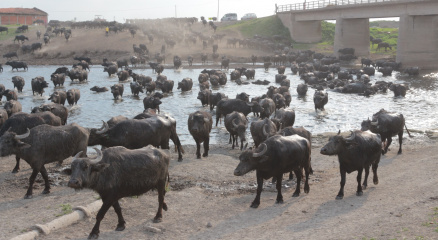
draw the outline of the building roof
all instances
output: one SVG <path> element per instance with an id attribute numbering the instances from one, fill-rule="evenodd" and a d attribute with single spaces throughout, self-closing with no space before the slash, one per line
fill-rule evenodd
<path id="1" fill-rule="evenodd" d="M 39 9 L 34 7 L 35 8 L 0 8 L 0 14 L 14 14 L 31 15 L 41 15 L 45 16 L 49 15 L 45 12 Z"/>

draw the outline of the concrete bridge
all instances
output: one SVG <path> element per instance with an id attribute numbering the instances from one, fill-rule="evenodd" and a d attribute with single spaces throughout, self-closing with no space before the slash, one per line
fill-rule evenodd
<path id="1" fill-rule="evenodd" d="M 291 38 L 295 41 L 305 43 L 317 42 L 321 40 L 321 20 L 336 20 L 334 50 L 336 56 L 339 49 L 350 47 L 356 49 L 356 55 L 361 56 L 368 56 L 370 52 L 369 18 L 400 17 L 399 26 L 399 32 L 396 61 L 403 63 L 403 66 L 419 66 L 425 69 L 438 69 L 438 0 L 321 0 L 317 1 L 305 1 L 304 3 L 276 6 L 276 13 L 283 23 L 290 30 Z"/>

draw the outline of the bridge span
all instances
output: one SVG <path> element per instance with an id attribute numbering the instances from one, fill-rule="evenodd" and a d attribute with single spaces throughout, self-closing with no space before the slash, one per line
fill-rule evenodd
<path id="1" fill-rule="evenodd" d="M 403 66 L 419 66 L 425 69 L 438 69 L 438 0 L 320 0 L 318 1 L 305 1 L 302 3 L 276 6 L 276 14 L 290 31 L 291 37 L 294 41 L 305 43 L 317 42 L 321 40 L 321 20 L 336 20 L 334 50 L 334 54 L 337 55 L 339 49 L 350 47 L 356 49 L 356 55 L 361 56 L 368 56 L 370 52 L 369 31 L 369 18 L 400 17 L 396 62 L 403 62 Z"/>

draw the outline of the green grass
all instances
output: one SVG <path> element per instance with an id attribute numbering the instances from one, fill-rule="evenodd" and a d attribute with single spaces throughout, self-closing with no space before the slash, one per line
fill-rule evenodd
<path id="1" fill-rule="evenodd" d="M 14 32 L 18 29 L 16 28 L 22 25 L 2 25 L 0 26 L 8 27 L 8 33 L 4 32 L 1 32 L 0 35 L 0 41 L 11 39 L 11 40 L 18 34 Z M 31 26 L 28 27 L 31 28 Z"/>
<path id="2" fill-rule="evenodd" d="M 279 18 L 274 15 L 272 16 L 243 21 L 239 21 L 234 24 L 221 27 L 218 28 L 219 31 L 226 30 L 236 30 L 240 32 L 245 38 L 251 38 L 255 35 L 271 37 L 275 35 L 283 36 L 291 42 L 289 30 L 284 26 Z"/>
<path id="3" fill-rule="evenodd" d="M 57 217 L 58 217 L 68 214 L 72 212 L 72 206 L 69 204 L 63 204 L 59 205 L 61 206 L 61 213 L 54 215 Z"/>

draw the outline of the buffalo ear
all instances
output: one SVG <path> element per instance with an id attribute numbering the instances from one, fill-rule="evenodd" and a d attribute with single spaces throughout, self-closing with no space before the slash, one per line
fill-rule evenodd
<path id="1" fill-rule="evenodd" d="M 32 146 L 28 144 L 20 141 L 18 141 L 18 147 L 21 148 L 28 148 Z"/>
<path id="2" fill-rule="evenodd" d="M 72 169 L 71 168 L 67 168 L 63 170 L 62 169 L 61 174 L 67 175 L 71 175 L 72 173 Z"/>
<path id="3" fill-rule="evenodd" d="M 108 167 L 109 167 L 110 164 L 106 163 L 96 163 L 98 164 L 93 164 L 91 165 L 91 169 L 92 173 L 94 171 L 98 172 L 103 170 Z"/>

